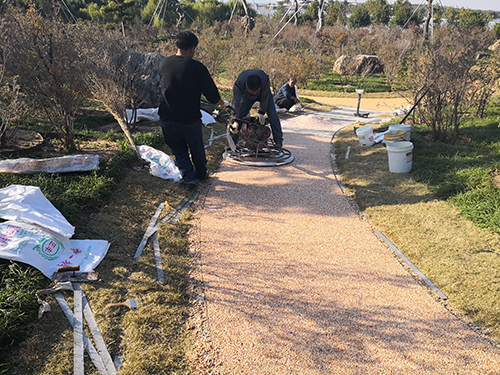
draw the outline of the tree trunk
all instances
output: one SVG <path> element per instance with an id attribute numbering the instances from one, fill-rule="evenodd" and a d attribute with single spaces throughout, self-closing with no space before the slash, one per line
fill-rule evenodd
<path id="1" fill-rule="evenodd" d="M 110 112 L 117 122 L 127 138 L 130 144 L 138 156 L 140 158 L 142 157 L 141 156 L 133 139 L 127 122 L 124 119 L 121 114 L 117 110 L 107 107 L 106 109 Z"/>
<path id="2" fill-rule="evenodd" d="M 428 10 L 424 25 L 424 37 L 427 41 L 429 37 L 429 27 L 432 16 L 432 10 L 433 4 L 432 6 L 433 0 L 427 0 L 429 9 Z"/>
<path id="3" fill-rule="evenodd" d="M 294 25 L 297 25 L 298 23 L 298 18 L 297 16 L 299 7 L 298 9 L 298 0 L 294 0 L 295 7 L 294 12 L 293 19 L 294 17 Z"/>
<path id="4" fill-rule="evenodd" d="M 64 136 L 64 141 L 66 148 L 69 152 L 72 152 L 76 150 L 76 146 L 74 140 L 74 121 L 72 117 L 68 115 L 65 115 L 63 120 L 64 122 L 63 128 Z"/>
<path id="5" fill-rule="evenodd" d="M 324 6 L 324 0 L 319 0 L 318 9 L 318 22 L 316 30 L 316 32 L 320 32 L 324 27 L 324 10 L 323 12 Z"/>

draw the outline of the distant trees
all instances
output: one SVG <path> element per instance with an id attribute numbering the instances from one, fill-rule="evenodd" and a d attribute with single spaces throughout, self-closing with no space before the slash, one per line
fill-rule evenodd
<path id="1" fill-rule="evenodd" d="M 393 17 L 390 21 L 390 26 L 398 26 L 405 27 L 410 24 L 420 25 L 423 20 L 421 15 L 415 12 L 411 4 L 408 0 L 397 0 L 393 7 Z"/>
<path id="2" fill-rule="evenodd" d="M 348 23 L 349 27 L 354 28 L 365 27 L 370 25 L 371 21 L 370 14 L 364 3 L 363 5 L 357 8 L 356 9 L 348 19 Z"/>
<path id="3" fill-rule="evenodd" d="M 369 0 L 365 2 L 365 7 L 367 8 L 371 18 L 371 23 L 375 24 L 379 24 L 386 25 L 389 23 L 391 15 L 391 8 L 387 1 L 388 0 Z"/>
<path id="4" fill-rule="evenodd" d="M 465 29 L 471 29 L 475 28 L 484 29 L 488 22 L 485 15 L 483 11 L 477 10 L 473 10 L 463 8 L 459 10 L 459 20 L 458 27 Z"/>

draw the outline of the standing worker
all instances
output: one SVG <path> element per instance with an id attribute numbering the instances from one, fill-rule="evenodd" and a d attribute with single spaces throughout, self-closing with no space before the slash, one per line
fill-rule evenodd
<path id="1" fill-rule="evenodd" d="M 198 42 L 196 35 L 189 31 L 181 31 L 178 35 L 176 41 L 177 53 L 162 60 L 159 69 L 161 77 L 161 93 L 159 111 L 159 116 L 165 142 L 171 149 L 175 157 L 177 165 L 181 172 L 184 184 L 189 188 L 194 188 L 199 180 L 208 178 L 207 163 L 203 139 L 200 105 L 202 93 L 209 102 L 224 107 L 225 105 L 213 80 L 207 68 L 201 63 L 193 59 Z"/>
<path id="2" fill-rule="evenodd" d="M 265 119 L 264 114 L 267 114 L 271 128 L 275 147 L 281 149 L 283 142 L 283 135 L 280 120 L 278 115 L 276 109 L 270 89 L 270 83 L 268 75 L 261 70 L 252 69 L 243 71 L 239 76 L 236 81 L 233 88 L 233 106 L 237 112 L 236 117 L 241 120 L 248 114 L 252 106 L 256 101 L 260 102 L 258 113 L 259 121 L 261 125 L 265 125 Z M 237 135 L 233 134 L 233 138 L 237 143 Z"/>
<path id="3" fill-rule="evenodd" d="M 294 105 L 300 103 L 296 90 L 297 84 L 297 78 L 291 77 L 288 82 L 283 85 L 278 91 L 276 95 L 274 100 L 276 105 L 280 108 L 286 108 L 288 111 Z"/>

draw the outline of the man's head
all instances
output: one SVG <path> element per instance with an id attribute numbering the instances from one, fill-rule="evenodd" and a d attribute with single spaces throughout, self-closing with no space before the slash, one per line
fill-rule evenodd
<path id="1" fill-rule="evenodd" d="M 289 85 L 290 87 L 294 87 L 297 83 L 297 79 L 295 77 L 291 77 L 289 80 Z"/>
<path id="2" fill-rule="evenodd" d="M 247 80 L 246 85 L 247 90 L 250 94 L 255 95 L 259 92 L 262 85 L 262 80 L 260 76 L 258 75 L 253 74 L 253 75 L 248 76 Z"/>
<path id="3" fill-rule="evenodd" d="M 177 35 L 176 42 L 176 47 L 181 50 L 183 51 L 187 51 L 193 48 L 196 48 L 198 44 L 198 39 L 195 34 L 190 31 L 185 30 L 187 31 L 182 31 Z"/>

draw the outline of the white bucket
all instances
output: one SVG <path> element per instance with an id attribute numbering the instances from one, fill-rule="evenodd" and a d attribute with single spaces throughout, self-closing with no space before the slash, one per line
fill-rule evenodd
<path id="1" fill-rule="evenodd" d="M 411 125 L 403 124 L 396 124 L 392 125 L 389 125 L 389 131 L 397 131 L 401 130 L 406 131 L 406 141 L 408 141 L 408 143 L 411 139 L 411 130 L 412 126 Z"/>
<path id="2" fill-rule="evenodd" d="M 413 143 L 404 141 L 402 142 L 395 142 L 387 144 L 386 148 L 388 152 L 389 171 L 393 173 L 407 173 L 411 171 L 412 167 L 412 157 Z"/>
<path id="3" fill-rule="evenodd" d="M 374 139 L 374 135 L 372 126 L 368 125 L 360 127 L 356 130 L 356 134 L 358 137 L 361 146 L 371 146 L 375 143 Z"/>
<path id="4" fill-rule="evenodd" d="M 389 131 L 384 134 L 384 142 L 387 144 L 397 142 L 401 142 L 406 140 L 407 132 L 403 130 L 394 131 L 393 129 L 393 131 Z"/>

